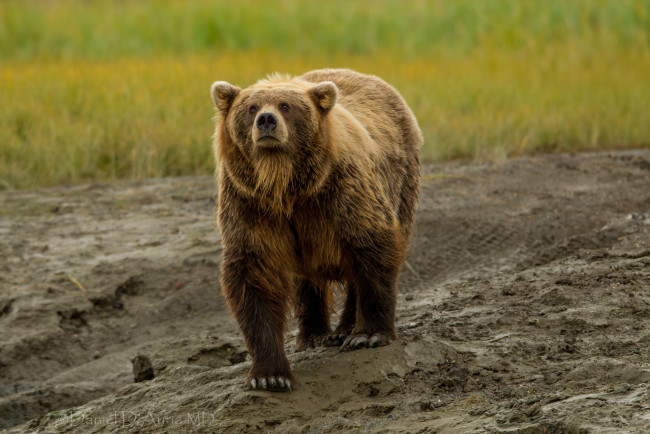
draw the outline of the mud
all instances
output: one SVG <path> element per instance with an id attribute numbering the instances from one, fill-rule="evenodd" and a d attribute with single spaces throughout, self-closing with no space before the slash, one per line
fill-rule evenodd
<path id="1" fill-rule="evenodd" d="M 289 330 L 286 346 L 299 383 L 293 393 L 244 392 L 242 382 L 250 363 L 237 328 L 218 293 L 220 242 L 213 223 L 214 187 L 210 177 L 197 177 L 0 192 L 0 428 L 13 432 L 256 432 L 468 432 L 523 433 L 650 432 L 650 150 L 545 156 L 482 164 L 455 163 L 422 168 L 422 196 L 410 256 L 400 278 L 397 325 L 400 339 L 387 347 L 346 352 L 326 347 L 295 352 L 295 324 Z"/>

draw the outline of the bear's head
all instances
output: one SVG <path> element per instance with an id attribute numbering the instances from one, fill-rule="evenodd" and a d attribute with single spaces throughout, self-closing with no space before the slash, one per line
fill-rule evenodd
<path id="1" fill-rule="evenodd" d="M 338 88 L 333 82 L 312 83 L 276 76 L 257 83 L 243 90 L 226 82 L 218 81 L 212 85 L 211 94 L 218 111 L 218 119 L 215 142 L 219 165 L 224 167 L 236 186 L 251 195 L 259 196 L 277 203 L 284 202 L 287 195 L 295 196 L 312 189 L 321 181 L 329 162 L 327 136 L 325 125 L 327 116 L 337 102 Z"/>

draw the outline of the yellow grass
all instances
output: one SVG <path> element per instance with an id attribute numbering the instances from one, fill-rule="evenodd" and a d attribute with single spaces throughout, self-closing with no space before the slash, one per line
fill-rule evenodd
<path id="1" fill-rule="evenodd" d="M 280 0 L 275 7 L 283 19 L 266 17 L 258 2 L 247 0 L 241 2 L 144 0 L 134 1 L 96 0 L 89 2 L 71 0 L 46 2 L 6 0 L 0 8 L 0 188 L 15 188 L 128 178 L 132 179 L 212 172 L 213 164 L 210 146 L 214 112 L 209 95 L 210 83 L 223 79 L 244 87 L 274 71 L 298 74 L 320 67 L 346 67 L 381 76 L 400 90 L 418 118 L 425 136 L 424 161 L 438 161 L 455 158 L 496 159 L 539 152 L 650 146 L 650 3 L 646 0 L 549 1 L 534 3 L 500 0 L 488 2 L 446 1 L 373 2 L 333 0 L 314 8 L 295 0 Z"/>
<path id="2" fill-rule="evenodd" d="M 179 58 L 133 59 L 88 62 L 80 60 L 4 64 L 0 72 L 0 142 L 3 148 L 0 181 L 6 188 L 121 178 L 138 178 L 212 172 L 210 144 L 214 112 L 208 90 L 213 80 L 226 80 L 244 87 L 273 70 L 298 74 L 310 69 L 327 66 L 344 66 L 382 76 L 401 91 L 419 119 L 426 141 L 423 153 L 428 161 L 455 158 L 495 158 L 547 150 L 577 150 L 648 145 L 650 130 L 647 116 L 650 111 L 650 82 L 643 71 L 650 71 L 650 54 L 610 59 L 556 58 L 553 52 L 534 64 L 496 52 L 469 59 L 451 60 L 423 59 L 400 61 L 391 56 L 349 58 L 343 55 L 320 59 L 260 52 L 249 52 Z"/>

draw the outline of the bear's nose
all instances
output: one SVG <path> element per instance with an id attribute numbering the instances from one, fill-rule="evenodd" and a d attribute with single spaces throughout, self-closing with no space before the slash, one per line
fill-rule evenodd
<path id="1" fill-rule="evenodd" d="M 258 117 L 256 122 L 257 128 L 263 132 L 268 133 L 274 130 L 277 126 L 278 120 L 275 114 L 266 112 L 268 113 L 261 113 Z"/>

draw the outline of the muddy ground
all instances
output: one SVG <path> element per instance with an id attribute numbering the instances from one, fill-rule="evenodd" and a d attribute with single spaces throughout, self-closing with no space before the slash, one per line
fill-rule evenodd
<path id="1" fill-rule="evenodd" d="M 400 279 L 397 317 L 399 340 L 386 347 L 346 352 L 327 347 L 295 352 L 293 325 L 285 343 L 299 383 L 294 393 L 249 392 L 241 386 L 250 363 L 235 324 L 218 293 L 220 242 L 213 221 L 213 183 L 209 176 L 0 192 L 0 427 L 12 432 L 235 432 L 239 431 L 312 432 L 547 432 L 650 432 L 650 150 L 545 156 L 485 164 L 456 163 L 424 167 L 416 234 Z"/>

